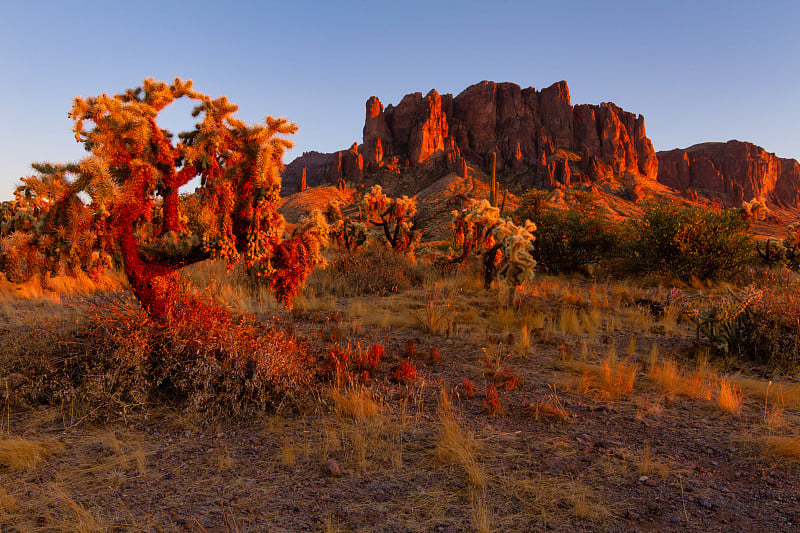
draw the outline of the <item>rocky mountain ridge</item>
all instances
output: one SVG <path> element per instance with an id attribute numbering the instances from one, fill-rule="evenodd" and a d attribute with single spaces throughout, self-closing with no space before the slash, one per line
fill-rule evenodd
<path id="1" fill-rule="evenodd" d="M 713 142 L 699 144 L 683 149 L 658 152 L 659 168 L 657 181 L 680 191 L 694 191 L 707 195 L 717 196 L 723 203 L 730 205 L 740 205 L 742 201 L 754 198 L 765 198 L 770 202 L 781 207 L 792 208 L 800 207 L 800 163 L 793 159 L 781 158 L 752 143 L 731 140 L 725 143 Z"/>
<path id="2" fill-rule="evenodd" d="M 466 165 L 487 172 L 491 170 L 492 154 L 496 154 L 496 172 L 523 187 L 541 186 L 545 187 L 568 186 L 577 181 L 589 182 L 620 178 L 655 180 L 658 164 L 652 144 L 646 135 L 643 116 L 627 112 L 612 103 L 571 105 L 568 85 L 564 80 L 539 91 L 531 87 L 523 89 L 518 84 L 483 81 L 467 88 L 455 97 L 432 90 L 424 98 L 421 93 L 409 93 L 396 105 L 384 106 L 375 95 L 367 100 L 362 144 L 331 154 L 308 153 L 289 165 L 284 175 L 284 184 L 288 190 L 300 190 L 301 169 L 306 166 L 307 186 L 343 182 L 358 184 L 366 175 L 382 172 L 402 174 L 411 171 L 442 169 L 462 174 Z"/>
<path id="3" fill-rule="evenodd" d="M 413 194 L 449 172 L 465 177 L 472 172 L 490 174 L 494 155 L 498 177 L 504 186 L 520 192 L 530 187 L 549 188 L 586 184 L 616 183 L 636 201 L 638 189 L 657 183 L 676 189 L 692 200 L 704 196 L 724 205 L 740 205 L 743 200 L 763 197 L 778 207 L 800 209 L 800 165 L 796 160 L 780 158 L 749 142 L 708 143 L 656 153 L 645 129 L 644 117 L 626 111 L 612 103 L 571 105 L 568 84 L 563 80 L 541 90 L 506 82 L 483 81 L 469 87 L 456 96 L 431 90 L 423 97 L 420 92 L 405 95 L 399 103 L 384 106 L 376 95 L 366 101 L 362 145 L 355 143 L 348 149 L 328 154 L 308 152 L 288 165 L 283 175 L 285 194 L 300 191 L 305 173 L 305 186 L 334 185 L 403 182 Z M 432 178 L 415 183 L 419 174 Z"/>

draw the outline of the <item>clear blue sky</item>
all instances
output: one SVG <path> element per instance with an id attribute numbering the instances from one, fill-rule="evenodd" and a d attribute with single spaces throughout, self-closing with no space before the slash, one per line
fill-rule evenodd
<path id="1" fill-rule="evenodd" d="M 85 154 L 73 138 L 67 113 L 74 97 L 120 92 L 150 77 L 167 81 L 177 76 L 194 80 L 196 89 L 214 96 L 224 94 L 240 106 L 239 117 L 253 123 L 269 114 L 288 117 L 301 127 L 286 162 L 308 150 L 333 151 L 361 141 L 366 98 L 376 94 L 384 104 L 397 103 L 405 93 L 434 89 L 455 94 L 479 80 L 509 81 L 539 89 L 563 79 L 568 81 L 573 104 L 612 101 L 631 112 L 644 114 L 648 133 L 657 150 L 688 146 L 699 142 L 738 139 L 754 142 L 783 157 L 800 158 L 800 2 L 705 1 L 679 2 L 522 1 L 290 2 L 204 2 L 25 1 L 0 0 L 0 112 L 0 199 L 10 199 L 17 179 L 30 174 L 29 164 L 34 161 L 75 161 Z M 166 118 L 165 128 L 180 130 L 192 121 L 178 109 Z"/>

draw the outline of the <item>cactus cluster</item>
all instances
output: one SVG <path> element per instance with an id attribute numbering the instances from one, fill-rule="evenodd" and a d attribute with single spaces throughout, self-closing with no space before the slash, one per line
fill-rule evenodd
<path id="1" fill-rule="evenodd" d="M 191 81 L 176 79 L 170 84 L 146 78 L 142 86 L 111 97 L 106 94 L 90 98 L 76 98 L 70 113 L 76 138 L 91 155 L 76 165 L 33 165 L 40 174 L 26 179 L 16 193 L 26 208 L 36 209 L 39 226 L 28 232 L 31 245 L 47 258 L 45 269 L 53 272 L 61 263 L 83 269 L 107 264 L 111 255 L 120 258 L 133 291 L 150 315 L 169 318 L 177 304 L 177 270 L 188 264 L 211 257 L 223 258 L 232 263 L 243 259 L 250 271 L 269 277 L 278 299 L 286 303 L 321 257 L 319 250 L 328 239 L 319 214 L 308 220 L 290 240 L 283 240 L 285 221 L 278 211 L 283 152 L 293 144 L 283 136 L 296 132 L 296 126 L 286 119 L 267 117 L 263 123 L 249 125 L 233 117 L 238 108 L 223 96 L 215 99 L 194 90 Z M 191 101 L 198 124 L 175 137 L 156 123 L 160 112 L 179 98 Z M 183 202 L 179 190 L 195 178 L 202 183 L 192 202 Z"/>
<path id="2" fill-rule="evenodd" d="M 393 199 L 384 194 L 380 185 L 374 185 L 369 192 L 364 195 L 359 205 L 362 220 L 366 223 L 382 226 L 384 233 L 384 237 L 395 251 L 402 251 L 413 250 L 418 244 L 422 234 L 417 230 L 413 219 L 417 209 L 416 199 L 405 196 Z"/>
<path id="3" fill-rule="evenodd" d="M 500 216 L 500 209 L 493 206 L 486 200 L 479 202 L 472 200 L 462 211 L 452 211 L 454 236 L 453 241 L 456 248 L 461 251 L 460 255 L 451 261 L 460 263 L 467 259 L 474 249 L 483 254 L 485 286 L 489 286 L 494 278 L 498 278 L 515 287 L 532 276 L 536 263 L 531 253 L 535 237 L 536 225 L 528 219 L 520 226 L 508 219 Z"/>
<path id="4" fill-rule="evenodd" d="M 330 227 L 330 235 L 337 244 L 348 251 L 353 251 L 366 242 L 368 237 L 366 225 L 360 221 L 355 221 L 342 213 L 341 204 L 338 200 L 331 200 L 326 206 L 323 213 Z"/>
<path id="5" fill-rule="evenodd" d="M 769 265 L 774 265 L 783 263 L 788 268 L 792 270 L 800 270 L 800 223 L 796 222 L 788 226 L 786 235 L 784 239 L 768 238 L 757 242 L 756 246 L 756 250 L 758 254 L 765 263 Z"/>

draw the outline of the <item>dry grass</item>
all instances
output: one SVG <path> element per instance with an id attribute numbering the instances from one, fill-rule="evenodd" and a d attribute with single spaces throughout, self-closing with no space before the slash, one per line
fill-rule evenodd
<path id="1" fill-rule="evenodd" d="M 33 470 L 44 461 L 47 456 L 55 452 L 58 448 L 55 444 L 47 442 L 29 440 L 17 437 L 13 437 L 0 440 L 0 466 L 18 470 Z"/>
<path id="2" fill-rule="evenodd" d="M 669 394 L 676 394 L 682 391 L 685 383 L 682 379 L 682 374 L 678 364 L 675 360 L 668 358 L 661 360 L 657 358 L 657 350 L 654 358 L 651 354 L 651 362 L 649 366 L 648 375 L 649 380 L 657 384 L 661 390 Z"/>
<path id="3" fill-rule="evenodd" d="M 742 394 L 740 389 L 728 379 L 724 377 L 720 377 L 716 382 L 717 402 L 718 407 L 727 413 L 737 414 L 740 412 L 742 403 Z"/>
<path id="4" fill-rule="evenodd" d="M 672 469 L 669 463 L 662 460 L 653 454 L 649 445 L 647 445 L 642 453 L 632 454 L 632 461 L 637 474 L 641 475 L 666 477 L 672 473 Z"/>
<path id="5" fill-rule="evenodd" d="M 108 271 L 93 278 L 83 273 L 72 276 L 63 275 L 59 276 L 52 276 L 48 275 L 43 278 L 36 276 L 24 283 L 10 283 L 4 275 L 0 274 L 0 301 L 8 301 L 27 300 L 57 303 L 61 302 L 61 296 L 83 295 L 103 291 L 113 291 L 125 287 L 127 283 L 124 274 L 120 271 Z"/>
<path id="6" fill-rule="evenodd" d="M 736 385 L 748 396 L 759 399 L 767 404 L 778 404 L 788 408 L 796 409 L 800 409 L 800 383 L 792 383 L 788 382 L 749 378 L 741 375 L 736 375 L 731 378 Z"/>
<path id="7" fill-rule="evenodd" d="M 477 533 L 490 533 L 492 530 L 491 524 L 492 518 L 491 511 L 486 501 L 486 498 L 484 494 L 473 494 L 471 500 L 471 507 L 474 526 Z"/>
<path id="8" fill-rule="evenodd" d="M 638 364 L 627 361 L 617 359 L 615 352 L 612 347 L 603 362 L 599 380 L 600 390 L 605 394 L 613 398 L 617 398 L 627 396 L 632 392 L 638 371 Z"/>
<path id="9" fill-rule="evenodd" d="M 472 486 L 477 489 L 485 489 L 487 481 L 485 472 L 477 460 L 477 442 L 471 433 L 463 431 L 456 418 L 451 401 L 446 391 L 442 389 L 439 411 L 439 436 L 436 448 L 437 457 L 447 462 L 456 464 L 462 468 L 467 475 Z"/>
<path id="10" fill-rule="evenodd" d="M 550 385 L 551 390 L 543 399 L 533 402 L 530 407 L 531 412 L 535 420 L 539 421 L 546 419 L 554 418 L 558 420 L 566 422 L 570 419 L 571 414 L 568 410 L 564 408 L 563 404 L 559 397 L 555 386 Z"/>
<path id="11" fill-rule="evenodd" d="M 580 336 L 584 334 L 584 330 L 578 312 L 573 309 L 567 308 L 563 308 L 560 313 L 559 320 L 560 333 L 564 335 L 571 335 Z"/>
<path id="12" fill-rule="evenodd" d="M 796 436 L 771 436 L 764 439 L 762 452 L 765 456 L 778 458 L 796 462 L 800 462 L 800 437 Z"/>
<path id="13" fill-rule="evenodd" d="M 343 394 L 336 390 L 331 391 L 336 411 L 341 416 L 349 417 L 360 421 L 369 420 L 376 416 L 381 412 L 381 408 L 366 388 L 361 387 L 347 392 Z"/>
<path id="14" fill-rule="evenodd" d="M 434 335 L 443 335 L 449 337 L 454 333 L 455 325 L 454 305 L 452 299 L 448 293 L 443 292 L 436 290 L 425 292 L 423 309 L 412 313 L 412 315 L 422 326 L 427 333 Z"/>
<path id="15" fill-rule="evenodd" d="M 500 478 L 503 492 L 521 504 L 528 516 L 540 520 L 545 528 L 563 523 L 562 512 L 569 516 L 595 523 L 601 523 L 611 515 L 609 509 L 591 489 L 588 485 L 583 482 L 541 474 L 522 479 L 508 477 Z"/>

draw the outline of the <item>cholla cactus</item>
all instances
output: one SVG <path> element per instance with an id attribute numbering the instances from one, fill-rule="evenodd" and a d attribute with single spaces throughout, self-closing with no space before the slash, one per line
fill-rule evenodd
<path id="1" fill-rule="evenodd" d="M 751 229 L 754 222 L 762 220 L 770 210 L 767 206 L 765 198 L 758 199 L 754 198 L 749 201 L 743 201 L 739 212 L 748 230 Z"/>
<path id="2" fill-rule="evenodd" d="M 488 289 L 493 279 L 498 278 L 515 287 L 532 276 L 536 263 L 530 252 L 535 238 L 536 225 L 527 219 L 520 227 L 508 219 L 500 216 L 500 210 L 485 200 L 479 202 L 473 201 L 460 211 L 453 211 L 454 245 L 461 250 L 461 254 L 450 263 L 462 263 L 474 249 L 483 249 L 484 263 L 484 284 Z"/>
<path id="3" fill-rule="evenodd" d="M 270 265 L 272 269 L 268 277 L 271 289 L 280 303 L 290 309 L 293 298 L 297 293 L 302 283 L 308 276 L 314 267 L 318 265 L 324 268 L 327 264 L 321 252 L 328 244 L 330 240 L 330 226 L 321 212 L 316 209 L 302 219 L 294 231 L 291 239 L 282 241 L 274 250 L 271 258 Z"/>
<path id="4" fill-rule="evenodd" d="M 784 242 L 779 239 L 768 238 L 756 242 L 756 251 L 764 263 L 771 266 L 776 264 L 785 260 L 787 251 Z"/>
<path id="5" fill-rule="evenodd" d="M 112 265 L 113 244 L 107 229 L 107 220 L 110 215 L 101 203 L 101 192 L 96 193 L 98 200 L 86 205 L 77 195 L 81 172 L 81 165 L 37 164 L 33 166 L 41 175 L 21 179 L 23 184 L 15 191 L 16 201 L 4 203 L 0 228 L 3 263 L 0 267 L 10 279 L 21 281 L 46 272 L 73 274 L 82 271 L 94 276 Z"/>
<path id="6" fill-rule="evenodd" d="M 349 251 L 354 250 L 366 242 L 368 236 L 366 226 L 363 222 L 355 221 L 343 214 L 341 210 L 341 203 L 337 200 L 331 200 L 327 205 L 323 213 L 330 227 L 330 233 L 332 238 L 342 247 Z"/>
<path id="7" fill-rule="evenodd" d="M 374 185 L 370 192 L 366 193 L 360 203 L 362 218 L 365 222 L 382 226 L 387 241 L 395 251 L 402 251 L 412 249 L 418 244 L 421 236 L 412 220 L 416 212 L 416 199 L 405 196 L 394 199 L 390 198 L 383 193 L 380 185 Z"/>
<path id="8" fill-rule="evenodd" d="M 794 270 L 800 270 L 800 223 L 794 223 L 788 226 L 786 236 L 783 240 L 772 238 L 767 238 L 756 243 L 756 251 L 763 261 L 769 265 L 773 265 L 784 262 L 787 268 Z"/>
<path id="9" fill-rule="evenodd" d="M 243 259 L 249 269 L 269 277 L 278 299 L 286 303 L 320 258 L 319 248 L 328 238 L 318 215 L 288 241 L 283 239 L 285 221 L 277 211 L 281 183 L 282 155 L 293 144 L 285 137 L 298 129 L 285 118 L 266 117 L 265 122 L 249 125 L 233 116 L 239 108 L 224 97 L 212 98 L 193 89 L 192 82 L 176 79 L 170 84 L 148 79 L 139 87 L 114 96 L 104 94 L 93 98 L 76 98 L 70 113 L 76 138 L 91 155 L 76 165 L 37 165 L 40 175 L 25 179 L 17 195 L 39 214 L 40 232 L 32 235 L 39 251 L 68 265 L 103 264 L 106 254 L 120 257 L 132 289 L 146 311 L 156 318 L 170 318 L 178 308 L 177 271 L 185 265 L 211 258 L 225 258 L 231 263 Z M 159 112 L 178 99 L 190 100 L 197 123 L 192 130 L 174 136 L 157 123 Z M 198 177 L 201 185 L 192 202 L 181 201 L 180 188 Z"/>

